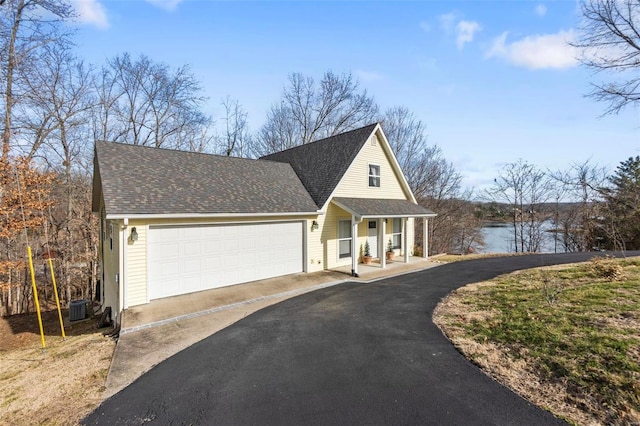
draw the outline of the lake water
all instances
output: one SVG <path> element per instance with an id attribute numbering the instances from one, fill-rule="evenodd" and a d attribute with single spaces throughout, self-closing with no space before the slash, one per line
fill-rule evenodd
<path id="1" fill-rule="evenodd" d="M 482 228 L 485 244 L 485 248 L 478 251 L 481 253 L 510 253 L 515 252 L 514 243 L 513 228 L 513 224 L 493 224 L 490 226 L 486 226 Z M 541 252 L 554 252 L 555 246 L 552 233 L 546 233 L 545 238 L 542 244 L 542 248 Z"/>

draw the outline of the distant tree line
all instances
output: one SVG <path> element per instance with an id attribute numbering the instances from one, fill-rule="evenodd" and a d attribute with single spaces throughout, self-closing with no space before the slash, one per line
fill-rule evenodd
<path id="1" fill-rule="evenodd" d="M 486 196 L 493 201 L 480 208 L 482 219 L 511 222 L 513 233 L 512 243 L 516 252 L 539 252 L 545 239 L 552 238 L 556 251 L 565 252 L 600 250 L 640 250 L 640 157 L 636 156 L 623 161 L 611 175 L 604 168 L 588 162 L 573 164 L 567 171 L 545 171 L 523 160 L 505 165 Z"/>

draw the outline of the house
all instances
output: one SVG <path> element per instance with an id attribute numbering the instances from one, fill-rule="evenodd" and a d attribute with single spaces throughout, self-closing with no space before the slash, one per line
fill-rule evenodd
<path id="1" fill-rule="evenodd" d="M 110 306 L 118 323 L 122 310 L 157 299 L 295 273 L 320 271 L 349 265 L 356 276 L 362 246 L 368 241 L 372 257 L 380 257 L 380 267 L 386 267 L 384 252 L 390 239 L 397 255 L 407 263 L 414 247 L 414 219 L 427 221 L 434 213 L 418 205 L 379 123 L 253 160 L 108 142 L 95 142 L 92 209 L 100 218 L 101 300 L 104 308 Z"/>

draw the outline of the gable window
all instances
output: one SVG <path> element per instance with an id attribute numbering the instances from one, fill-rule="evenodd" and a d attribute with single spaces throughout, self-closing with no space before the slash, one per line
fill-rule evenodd
<path id="1" fill-rule="evenodd" d="M 351 257 L 351 247 L 352 237 L 351 233 L 352 231 L 351 224 L 351 220 L 338 220 L 338 250 L 339 258 L 346 258 Z"/>
<path id="2" fill-rule="evenodd" d="M 402 219 L 398 218 L 394 218 L 392 225 L 392 243 L 393 249 L 401 249 L 402 233 Z"/>
<path id="3" fill-rule="evenodd" d="M 380 166 L 378 165 L 369 164 L 369 187 L 380 187 Z"/>

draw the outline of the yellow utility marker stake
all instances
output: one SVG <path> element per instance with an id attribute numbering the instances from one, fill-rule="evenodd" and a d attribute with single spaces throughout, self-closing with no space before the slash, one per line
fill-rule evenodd
<path id="1" fill-rule="evenodd" d="M 63 340 L 66 340 L 65 330 L 64 328 L 63 321 L 60 304 L 55 277 L 54 270 L 51 258 L 51 255 L 49 251 L 49 256 L 48 258 L 53 286 L 58 313 L 61 330 L 61 333 Z"/>
<path id="2" fill-rule="evenodd" d="M 29 263 L 32 285 L 33 289 L 34 301 L 37 313 L 43 351 L 46 350 L 46 346 L 44 336 L 43 327 L 40 309 L 35 278 L 34 268 L 33 266 L 31 246 L 27 246 L 28 250 Z"/>

